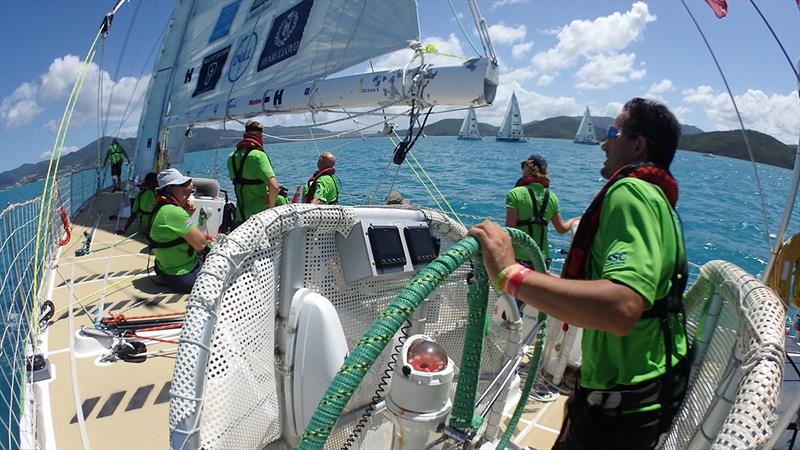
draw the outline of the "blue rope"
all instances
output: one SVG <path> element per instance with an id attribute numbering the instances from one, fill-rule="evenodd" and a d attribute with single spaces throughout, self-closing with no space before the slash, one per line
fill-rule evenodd
<path id="1" fill-rule="evenodd" d="M 448 3 L 453 13 L 455 19 L 466 40 L 471 47 L 476 53 L 479 57 L 482 56 L 480 52 L 472 42 L 469 37 L 462 24 L 453 5 L 452 0 L 448 0 Z"/>

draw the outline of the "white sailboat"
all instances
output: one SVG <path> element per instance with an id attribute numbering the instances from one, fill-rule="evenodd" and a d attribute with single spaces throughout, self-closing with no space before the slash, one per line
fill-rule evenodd
<path id="1" fill-rule="evenodd" d="M 496 137 L 496 141 L 524 142 L 526 139 L 523 133 L 522 122 L 518 103 L 515 95 L 512 91 L 512 96 L 502 123 Z"/>
<path id="2" fill-rule="evenodd" d="M 515 301 L 490 290 L 480 264 L 473 241 L 464 239 L 466 228 L 442 212 L 416 207 L 403 208 L 293 205 L 263 211 L 217 242 L 189 296 L 162 294 L 141 270 L 147 257 L 139 241 L 118 242 L 107 216 L 129 201 L 119 194 L 98 192 L 71 205 L 73 229 L 57 203 L 64 198 L 46 183 L 43 198 L 0 211 L 0 222 L 13 230 L 2 246 L 15 249 L 8 274 L 24 272 L 13 285 L 12 306 L 24 314 L 8 352 L 3 346 L 3 372 L 12 387 L 3 447 L 14 448 L 365 448 L 410 449 L 473 446 L 505 447 L 528 401 L 531 378 L 518 370 L 528 349 L 554 345 L 542 340 L 544 319 L 526 337 Z M 439 67 L 426 64 L 421 50 L 405 68 L 333 79 L 322 79 L 353 64 L 403 47 L 419 37 L 415 0 L 368 3 L 364 0 L 217 2 L 182 0 L 176 5 L 153 76 L 139 131 L 135 168 L 139 176 L 155 168 L 159 154 L 181 159 L 168 143 L 169 127 L 190 127 L 195 121 L 236 120 L 267 114 L 365 107 L 376 113 L 390 106 L 403 106 L 412 118 L 433 105 L 491 104 L 497 85 L 497 67 L 483 19 L 475 16 L 487 54 L 457 66 Z M 696 349 L 693 369 L 697 373 L 667 439 L 667 448 L 757 447 L 769 440 L 782 366 L 782 305 L 773 292 L 731 264 L 717 261 L 706 264 L 687 296 L 686 316 Z M 213 182 L 198 183 L 196 222 L 212 235 L 221 200 Z M 81 237 L 88 254 L 93 242 L 110 243 L 105 257 L 84 259 L 63 247 L 63 227 Z M 513 94 L 498 140 L 524 141 L 517 100 Z M 533 421 L 514 440 L 539 447 Z M 409 138 L 398 144 L 395 156 L 400 162 L 414 141 Z M 43 268 L 41 280 L 27 276 L 30 259 Z M 562 414 L 554 409 L 547 419 L 558 425 Z M 486 314 L 492 314 L 492 330 L 485 335 Z M 73 191 L 60 179 L 60 190 L 71 198 Z M 45 226 L 32 229 L 37 210 Z"/>
<path id="3" fill-rule="evenodd" d="M 465 117 L 458 134 L 458 139 L 467 140 L 482 140 L 483 137 L 480 132 L 476 115 L 473 107 L 470 107 Z"/>
<path id="4" fill-rule="evenodd" d="M 589 145 L 595 145 L 599 143 L 596 139 L 595 131 L 588 105 L 586 108 L 579 127 L 574 138 L 574 143 Z"/>

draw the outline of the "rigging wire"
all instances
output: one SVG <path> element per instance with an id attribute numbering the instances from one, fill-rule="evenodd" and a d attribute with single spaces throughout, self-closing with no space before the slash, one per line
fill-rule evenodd
<path id="1" fill-rule="evenodd" d="M 314 144 L 316 150 L 318 154 L 318 156 L 322 154 L 321 153 L 317 144 L 317 140 L 314 136 L 313 130 L 311 125 L 308 120 L 308 118 L 306 112 L 304 112 L 303 115 L 306 121 L 310 136 L 311 136 L 311 140 Z M 313 112 L 312 114 L 312 120 L 313 118 Z"/>
<path id="2" fill-rule="evenodd" d="M 470 38 L 468 34 L 464 28 L 462 23 L 457 13 L 453 4 L 452 0 L 448 0 L 450 8 L 453 13 L 455 20 L 464 36 L 467 42 L 470 46 L 475 52 L 478 56 L 482 56 L 480 52 L 473 43 Z"/>
<path id="3" fill-rule="evenodd" d="M 768 221 L 766 203 L 763 188 L 758 170 L 752 150 L 742 118 L 734 96 L 724 73 L 710 44 L 700 26 L 685 1 L 686 0 L 680 0 L 702 38 L 720 74 L 735 111 L 750 160 L 753 166 L 754 173 L 758 190 L 763 221 L 765 229 L 765 233 L 769 252 L 772 253 L 772 246 Z"/>
<path id="4" fill-rule="evenodd" d="M 134 22 L 135 22 L 142 2 L 136 2 L 136 6 L 134 10 L 132 18 L 127 30 L 120 53 L 112 80 L 118 80 L 120 69 L 121 71 L 122 59 L 125 54 Z M 106 108 L 105 119 L 103 123 L 102 136 L 106 134 L 108 122 L 110 115 L 111 106 L 113 101 L 114 93 L 113 84 L 112 87 Z M 135 88 L 131 93 L 131 97 L 135 94 Z M 114 137 L 116 137 L 118 133 L 114 133 Z M 118 130 L 122 128 L 119 126 Z M 102 100 L 100 100 L 101 104 Z"/>
<path id="5" fill-rule="evenodd" d="M 786 58 L 787 61 L 798 82 L 800 82 L 800 75 L 788 54 L 782 43 L 767 20 L 753 0 L 750 0 L 750 2 L 753 7 L 759 15 L 769 30 Z M 798 5 L 800 6 L 800 2 Z"/>

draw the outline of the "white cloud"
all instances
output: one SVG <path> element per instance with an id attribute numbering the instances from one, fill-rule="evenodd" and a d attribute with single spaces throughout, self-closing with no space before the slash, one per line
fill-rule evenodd
<path id="1" fill-rule="evenodd" d="M 507 83 L 516 82 L 521 85 L 527 80 L 535 77 L 536 75 L 535 70 L 530 66 L 519 68 L 500 73 L 499 78 L 501 85 Z"/>
<path id="2" fill-rule="evenodd" d="M 456 55 L 465 55 L 460 41 L 452 32 L 446 39 L 439 37 L 433 36 L 422 39 L 423 44 L 432 44 L 436 46 L 438 52 L 443 55 L 431 54 L 425 55 L 425 62 L 437 65 L 452 65 L 464 62 L 444 55 L 443 54 Z M 402 49 L 373 60 L 373 64 L 375 71 L 395 69 L 404 67 L 411 59 L 414 53 L 412 49 Z"/>
<path id="3" fill-rule="evenodd" d="M 678 120 L 682 124 L 687 124 L 688 117 L 693 114 L 693 110 L 691 108 L 683 106 L 679 106 L 671 109 L 673 113 Z"/>
<path id="4" fill-rule="evenodd" d="M 512 56 L 519 59 L 525 56 L 525 54 L 529 52 L 532 48 L 534 44 L 532 41 L 523 43 L 515 44 L 512 48 Z"/>
<path id="5" fill-rule="evenodd" d="M 492 12 L 498 8 L 509 5 L 517 4 L 528 3 L 528 0 L 497 0 L 492 4 L 491 8 Z"/>
<path id="6" fill-rule="evenodd" d="M 97 64 L 91 63 L 86 67 L 79 57 L 68 54 L 61 58 L 56 58 L 49 67 L 47 72 L 39 76 L 39 82 L 24 83 L 11 95 L 3 99 L 1 109 L 4 128 L 9 129 L 25 125 L 31 122 L 42 112 L 48 103 L 61 103 L 69 96 L 75 82 L 85 69 L 86 77 L 71 120 L 71 126 L 80 127 L 97 121 L 98 87 L 102 81 L 103 99 L 102 112 L 107 122 L 106 132 L 110 134 L 114 132 L 122 119 L 127 118 L 126 126 L 135 128 L 140 116 L 141 101 L 135 111 L 127 110 L 136 103 L 129 100 L 143 97 L 149 81 L 149 75 L 139 79 L 132 77 L 124 77 L 114 81 L 106 71 L 99 71 Z M 60 122 L 51 120 L 44 126 L 52 131 L 56 131 Z"/>
<path id="7" fill-rule="evenodd" d="M 643 78 L 647 72 L 643 69 L 634 69 L 635 57 L 634 53 L 627 54 L 605 55 L 597 55 L 590 57 L 588 62 L 576 72 L 575 76 L 578 81 L 576 87 L 582 89 L 606 89 L 612 85 L 626 82 L 632 80 L 638 80 Z"/>
<path id="8" fill-rule="evenodd" d="M 618 102 L 609 102 L 606 106 L 603 115 L 609 117 L 616 118 L 621 112 L 624 106 L 624 103 Z"/>
<path id="9" fill-rule="evenodd" d="M 43 109 L 36 100 L 38 88 L 37 86 L 26 82 L 19 86 L 12 94 L 5 98 L 0 103 L 0 120 L 3 126 L 6 130 L 13 129 L 31 122 Z"/>
<path id="10" fill-rule="evenodd" d="M 658 83 L 652 84 L 645 93 L 644 96 L 646 98 L 659 100 L 663 100 L 663 94 L 670 91 L 674 90 L 673 84 L 671 80 L 667 79 L 664 79 Z"/>
<path id="11" fill-rule="evenodd" d="M 567 115 L 575 115 L 575 111 L 583 111 L 583 106 L 571 97 L 552 97 L 529 90 L 523 87 L 518 80 L 505 81 L 499 86 L 495 100 L 491 107 L 483 108 L 477 111 L 479 121 L 490 123 L 494 125 L 500 125 L 508 105 L 512 92 L 516 94 L 523 122 L 524 123 L 556 116 Z"/>
<path id="12" fill-rule="evenodd" d="M 489 26 L 488 31 L 490 38 L 493 44 L 512 44 L 524 41 L 527 33 L 527 27 L 524 25 L 520 25 L 516 27 L 507 26 L 502 22 Z"/>
<path id="13" fill-rule="evenodd" d="M 742 94 L 734 96 L 746 129 L 753 129 L 770 135 L 787 144 L 797 144 L 800 120 L 800 109 L 797 105 L 798 92 L 794 91 L 785 95 L 777 94 L 768 94 L 760 90 L 749 89 Z M 697 86 L 683 91 L 683 102 L 695 106 L 704 113 L 715 130 L 727 130 L 736 129 L 740 126 L 733 106 L 727 93 L 722 91 L 718 92 L 708 86 Z"/>
<path id="14" fill-rule="evenodd" d="M 586 64 L 579 70 L 578 81 L 580 86 L 598 89 L 600 85 L 607 87 L 615 83 L 641 78 L 644 74 L 643 69 L 627 74 L 610 64 L 604 63 L 599 59 L 603 58 L 626 62 L 626 67 L 634 67 L 634 60 L 627 60 L 636 54 L 617 55 L 633 43 L 641 39 L 647 24 L 657 19 L 649 12 L 647 4 L 642 2 L 635 2 L 630 10 L 624 13 L 616 12 L 608 16 L 600 17 L 593 20 L 574 20 L 562 28 L 557 34 L 558 43 L 554 47 L 535 54 L 532 60 L 535 67 L 545 74 L 555 76 L 558 72 L 575 66 L 582 63 Z M 586 79 L 582 75 L 602 78 L 606 81 L 600 82 Z M 601 70 L 611 71 L 606 74 L 597 74 Z"/>
<path id="15" fill-rule="evenodd" d="M 69 153 L 79 150 L 79 146 L 65 146 L 62 148 L 61 155 L 63 156 Z M 44 159 L 49 160 L 50 157 L 52 153 L 52 149 L 51 149 L 44 151 L 39 155 L 39 159 Z"/>
<path id="16" fill-rule="evenodd" d="M 546 86 L 552 83 L 555 79 L 555 77 L 551 75 L 541 75 L 537 81 L 537 85 L 542 86 Z"/>

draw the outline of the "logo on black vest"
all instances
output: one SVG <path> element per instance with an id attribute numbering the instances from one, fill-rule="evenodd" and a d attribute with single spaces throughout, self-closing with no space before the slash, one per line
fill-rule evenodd
<path id="1" fill-rule="evenodd" d="M 256 32 L 251 34 L 244 36 L 240 41 L 239 45 L 232 58 L 228 73 L 228 80 L 231 82 L 235 82 L 244 74 L 252 59 L 256 48 L 257 40 Z"/>
<path id="2" fill-rule="evenodd" d="M 301 43 L 305 27 L 313 4 L 313 0 L 303 0 L 297 4 L 274 18 L 271 28 L 267 37 L 265 45 L 260 56 L 257 71 L 261 71 L 296 54 Z"/>
<path id="3" fill-rule="evenodd" d="M 198 78 L 197 85 L 192 97 L 194 97 L 200 94 L 214 90 L 221 75 L 231 47 L 228 46 L 204 58 Z"/>

